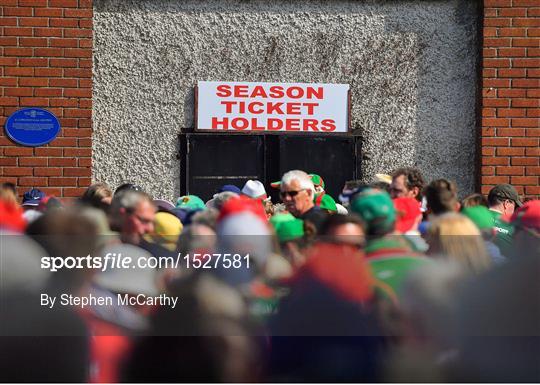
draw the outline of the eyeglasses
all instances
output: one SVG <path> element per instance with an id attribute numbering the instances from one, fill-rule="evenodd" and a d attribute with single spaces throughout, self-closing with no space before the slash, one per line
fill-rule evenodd
<path id="1" fill-rule="evenodd" d="M 288 197 L 286 196 L 290 196 L 292 198 L 293 198 L 298 195 L 301 191 L 305 191 L 305 189 L 300 189 L 302 190 L 294 191 L 282 191 L 280 192 L 280 196 L 282 199 Z"/>

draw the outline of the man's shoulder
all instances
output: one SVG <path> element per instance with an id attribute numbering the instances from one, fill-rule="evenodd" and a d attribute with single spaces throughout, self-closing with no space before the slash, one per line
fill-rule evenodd
<path id="1" fill-rule="evenodd" d="M 299 218 L 304 220 L 308 220 L 326 218 L 328 215 L 325 211 L 321 209 L 317 206 L 314 206 L 302 214 Z"/>
<path id="2" fill-rule="evenodd" d="M 329 214 L 327 213 L 323 210 L 316 206 L 315 206 L 310 209 L 301 215 L 299 218 L 305 221 L 311 222 L 316 227 L 317 231 L 318 232 L 319 232 L 324 221 L 325 221 Z"/>
<path id="3" fill-rule="evenodd" d="M 495 210 L 491 209 L 488 210 L 489 213 L 492 217 L 494 221 L 499 219 L 501 216 L 503 214 Z"/>

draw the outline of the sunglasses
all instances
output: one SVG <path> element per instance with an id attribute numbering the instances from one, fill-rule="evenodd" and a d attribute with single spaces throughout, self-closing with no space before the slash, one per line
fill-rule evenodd
<path id="1" fill-rule="evenodd" d="M 285 198 L 285 197 L 289 196 L 292 198 L 293 198 L 299 194 L 300 192 L 306 190 L 304 189 L 296 191 L 282 191 L 280 192 L 280 196 L 281 198 Z"/>

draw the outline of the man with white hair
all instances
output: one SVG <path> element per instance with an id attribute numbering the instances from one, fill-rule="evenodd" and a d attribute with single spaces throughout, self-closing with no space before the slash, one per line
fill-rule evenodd
<path id="1" fill-rule="evenodd" d="M 318 230 L 326 218 L 326 213 L 314 204 L 313 200 L 315 192 L 315 188 L 312 179 L 306 172 L 299 170 L 293 170 L 286 173 L 282 176 L 280 187 L 280 196 L 287 209 L 292 215 L 305 221 L 310 222 L 314 225 L 316 230 Z"/>

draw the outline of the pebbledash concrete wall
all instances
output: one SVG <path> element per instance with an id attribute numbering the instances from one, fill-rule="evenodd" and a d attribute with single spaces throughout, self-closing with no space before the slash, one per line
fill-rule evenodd
<path id="1" fill-rule="evenodd" d="M 445 177 L 455 180 L 465 193 L 475 189 L 475 167 L 478 90 L 480 3 L 471 0 L 437 1 L 342 1 L 274 0 L 270 1 L 210 0 L 204 1 L 94 0 L 93 129 L 93 180 L 106 182 L 113 186 L 128 180 L 141 184 L 156 197 L 171 199 L 179 194 L 181 162 L 177 159 L 179 132 L 194 125 L 194 87 L 199 80 L 349 83 L 352 91 L 352 126 L 355 134 L 363 136 L 363 174 L 367 181 L 377 172 L 388 172 L 401 165 L 414 165 L 423 170 L 427 179 Z"/>

